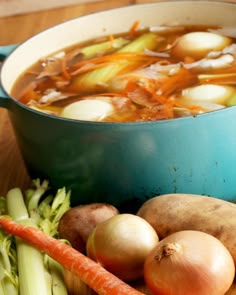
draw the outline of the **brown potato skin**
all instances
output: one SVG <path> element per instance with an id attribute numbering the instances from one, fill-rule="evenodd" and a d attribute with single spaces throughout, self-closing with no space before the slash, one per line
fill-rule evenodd
<path id="1" fill-rule="evenodd" d="M 72 247 L 76 249 L 81 252 L 86 253 L 86 243 L 89 235 L 96 225 L 119 213 L 118 209 L 112 205 L 103 203 L 93 203 L 89 204 L 81 205 L 73 207 L 66 212 L 64 214 L 61 218 L 59 222 L 58 229 L 59 237 L 67 240 L 71 243 Z"/>
<path id="2" fill-rule="evenodd" d="M 158 233 L 160 239 L 178 231 L 185 230 L 196 230 L 205 232 L 214 236 L 222 242 L 230 252 L 236 265 L 236 204 L 211 197 L 199 195 L 187 194 L 179 194 L 168 194 L 154 197 L 145 202 L 140 208 L 136 214 L 148 221 Z"/>

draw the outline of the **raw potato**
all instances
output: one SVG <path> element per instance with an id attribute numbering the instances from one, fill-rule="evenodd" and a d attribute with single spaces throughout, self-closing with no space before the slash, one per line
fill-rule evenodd
<path id="1" fill-rule="evenodd" d="M 160 239 L 165 237 L 172 233 L 183 230 L 197 230 L 205 232 L 214 236 L 220 240 L 229 250 L 236 265 L 236 240 L 235 236 L 236 230 L 236 204 L 211 197 L 187 194 L 169 194 L 155 197 L 145 202 L 138 211 L 137 214 L 147 220 L 154 228 L 157 232 Z"/>
<path id="2" fill-rule="evenodd" d="M 71 243 L 72 247 L 84 253 L 85 253 L 86 243 L 89 235 L 96 225 L 119 213 L 118 209 L 113 206 L 109 204 L 101 203 L 91 203 L 93 204 L 80 205 L 72 208 L 67 211 L 61 218 L 59 223 L 58 230 L 60 238 L 66 239 Z"/>

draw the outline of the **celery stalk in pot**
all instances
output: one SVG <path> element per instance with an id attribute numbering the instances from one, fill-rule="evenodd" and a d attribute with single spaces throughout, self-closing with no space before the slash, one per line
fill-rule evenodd
<path id="1" fill-rule="evenodd" d="M 145 51 L 145 49 L 152 50 L 156 49 L 160 42 L 154 33 L 146 33 L 137 38 L 119 50 L 114 53 L 114 57 L 110 56 L 110 59 L 108 63 L 100 68 L 87 72 L 87 73 L 76 76 L 72 79 L 71 89 L 82 92 L 89 92 L 105 88 L 107 83 L 118 74 L 126 71 L 124 70 L 132 68 L 136 68 L 142 63 L 139 59 L 135 59 L 131 58 L 129 60 L 125 53 L 129 54 L 132 53 L 134 57 L 136 53 L 141 53 Z M 124 54 L 124 58 L 122 59 L 115 57 L 116 53 Z M 90 61 L 93 63 L 93 60 Z"/>

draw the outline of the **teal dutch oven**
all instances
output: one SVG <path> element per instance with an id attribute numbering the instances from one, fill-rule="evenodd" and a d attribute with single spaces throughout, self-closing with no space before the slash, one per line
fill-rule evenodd
<path id="1" fill-rule="evenodd" d="M 163 2 L 135 5 L 108 10 L 80 17 L 55 26 L 31 38 L 17 46 L 1 48 L 1 56 L 7 56 L 2 66 L 1 73 L 1 83 L 0 106 L 8 109 L 9 116 L 17 139 L 18 144 L 27 168 L 32 178 L 48 179 L 54 189 L 65 186 L 72 191 L 72 200 L 74 204 L 94 202 L 108 202 L 120 207 L 137 206 L 150 197 L 166 193 L 189 193 L 209 195 L 231 201 L 236 201 L 236 107 L 231 107 L 197 116 L 152 122 L 126 123 L 107 123 L 78 121 L 56 117 L 35 111 L 22 104 L 11 96 L 11 90 L 16 80 L 21 73 L 40 58 L 66 47 L 95 37 L 127 31 L 134 21 L 138 19 L 145 26 L 169 23 L 216 25 L 236 26 L 236 5 L 232 3 L 205 1 L 168 1 Z"/>

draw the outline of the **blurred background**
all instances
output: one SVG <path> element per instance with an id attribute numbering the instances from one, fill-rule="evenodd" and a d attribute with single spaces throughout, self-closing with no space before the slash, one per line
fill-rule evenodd
<path id="1" fill-rule="evenodd" d="M 2 0 L 0 1 L 1 5 L 0 16 L 6 16 L 19 14 L 37 11 L 63 7 L 75 5 L 79 5 L 85 3 L 94 2 L 98 2 L 101 0 L 46 0 L 41 1 L 39 0 L 34 1 L 30 0 Z"/>
<path id="2" fill-rule="evenodd" d="M 148 2 L 158 2 L 161 0 L 32 0 L 0 0 L 0 45 L 4 45 L 21 42 L 32 35 L 60 22 L 85 14 L 106 9 L 122 6 Z M 229 2 L 236 2 L 236 0 L 231 1 Z M 17 26 L 17 32 L 15 29 Z"/>
<path id="3" fill-rule="evenodd" d="M 0 24 L 1 28 L 0 33 L 0 45 L 6 45 L 11 43 L 20 42 L 24 40 L 32 35 L 60 22 L 85 14 L 106 9 L 133 4 L 140 2 L 146 2 L 148 1 L 132 0 L 60 0 L 0 0 Z M 17 32 L 15 29 L 17 26 Z"/>

